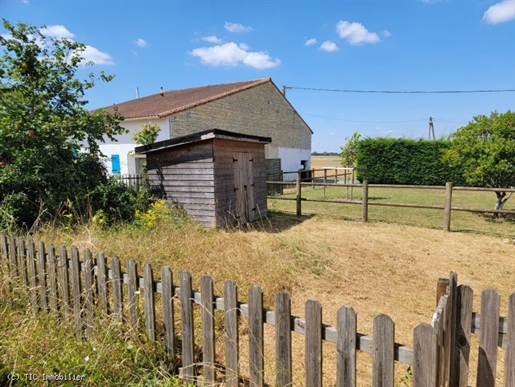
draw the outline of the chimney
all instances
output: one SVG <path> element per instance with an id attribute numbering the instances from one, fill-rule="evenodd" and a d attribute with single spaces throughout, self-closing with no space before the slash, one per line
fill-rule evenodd
<path id="1" fill-rule="evenodd" d="M 164 91 L 162 86 L 160 89 L 160 94 L 163 98 L 164 95 Z"/>

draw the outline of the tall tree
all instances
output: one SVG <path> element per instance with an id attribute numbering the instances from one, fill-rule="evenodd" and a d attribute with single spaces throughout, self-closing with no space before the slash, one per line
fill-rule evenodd
<path id="1" fill-rule="evenodd" d="M 107 137 L 115 141 L 115 136 L 126 131 L 119 124 L 123 118 L 117 114 L 109 114 L 101 110 L 90 112 L 85 108 L 88 101 L 84 99 L 85 92 L 93 87 L 98 80 L 109 82 L 114 78 L 101 72 L 97 77 L 92 72 L 83 80 L 78 78 L 79 69 L 85 65 L 82 55 L 86 48 L 85 44 L 44 35 L 44 29 L 20 22 L 15 26 L 3 18 L 3 25 L 8 33 L 0 36 L 1 57 L 0 66 L 0 222 L 5 214 L 18 223 L 24 223 L 30 226 L 45 210 L 50 214 L 55 214 L 61 204 L 67 200 L 84 199 L 89 191 L 107 178 L 100 159 L 99 143 Z"/>
<path id="2" fill-rule="evenodd" d="M 444 160 L 452 167 L 461 167 L 468 185 L 497 188 L 506 188 L 515 186 L 515 112 L 508 111 L 501 114 L 495 111 L 488 116 L 480 115 L 475 117 L 465 126 L 457 130 L 451 137 L 451 147 L 444 152 Z M 496 191 L 497 199 L 494 209 L 501 210 L 511 195 L 504 191 Z"/>

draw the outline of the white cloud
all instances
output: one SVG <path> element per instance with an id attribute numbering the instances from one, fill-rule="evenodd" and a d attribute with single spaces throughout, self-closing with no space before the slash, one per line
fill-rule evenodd
<path id="1" fill-rule="evenodd" d="M 146 47 L 148 46 L 148 42 L 145 40 L 141 38 L 138 38 L 134 43 L 139 47 L 144 48 L 142 47 Z"/>
<path id="2" fill-rule="evenodd" d="M 24 4 L 29 4 L 29 0 L 22 0 L 20 1 Z"/>
<path id="3" fill-rule="evenodd" d="M 102 52 L 95 48 L 91 46 L 87 45 L 82 55 L 84 58 L 84 62 L 92 62 L 96 65 L 113 65 L 115 64 L 110 55 L 104 52 Z"/>
<path id="4" fill-rule="evenodd" d="M 344 21 L 337 22 L 336 30 L 340 38 L 346 39 L 351 45 L 359 45 L 369 43 L 376 43 L 380 41 L 379 36 L 375 33 L 369 32 L 361 23 Z"/>
<path id="5" fill-rule="evenodd" d="M 309 38 L 311 39 L 307 39 L 305 43 L 306 46 L 310 46 L 315 44 L 317 43 L 317 39 L 315 38 Z"/>
<path id="6" fill-rule="evenodd" d="M 237 23 L 225 22 L 224 27 L 227 31 L 236 33 L 247 32 L 251 31 L 254 29 L 250 26 L 244 26 L 241 24 Z"/>
<path id="7" fill-rule="evenodd" d="M 330 41 L 325 41 L 321 44 L 320 49 L 327 52 L 334 52 L 339 50 L 338 46 L 334 42 Z"/>
<path id="8" fill-rule="evenodd" d="M 383 33 L 383 36 L 387 37 L 387 38 L 392 36 L 391 32 L 387 30 L 383 30 L 382 35 Z"/>
<path id="9" fill-rule="evenodd" d="M 248 46 L 244 44 L 239 45 L 233 42 L 223 44 L 210 47 L 203 47 L 195 49 L 190 52 L 190 55 L 201 58 L 201 63 L 214 66 L 225 66 L 234 67 L 241 63 L 251 67 L 259 69 L 272 68 L 278 66 L 281 62 L 278 58 L 273 59 L 265 52 L 249 52 Z"/>
<path id="10" fill-rule="evenodd" d="M 483 16 L 483 21 L 489 24 L 496 24 L 509 21 L 515 18 L 515 0 L 504 0 L 500 2 L 489 7 Z"/>
<path id="11" fill-rule="evenodd" d="M 215 36 L 209 36 L 205 37 L 202 37 L 201 39 L 210 43 L 217 44 L 218 44 L 222 43 L 222 39 L 219 38 Z"/>
<path id="12" fill-rule="evenodd" d="M 75 35 L 69 31 L 62 25 L 52 25 L 41 29 L 40 31 L 43 35 L 60 39 L 63 38 L 70 39 L 74 39 Z"/>

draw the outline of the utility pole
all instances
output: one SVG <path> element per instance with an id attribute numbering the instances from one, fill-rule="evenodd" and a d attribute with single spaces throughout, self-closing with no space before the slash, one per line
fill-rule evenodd
<path id="1" fill-rule="evenodd" d="M 290 87 L 283 85 L 282 88 L 282 93 L 285 98 L 286 96 L 286 90 L 288 89 L 292 89 L 292 87 Z"/>
<path id="2" fill-rule="evenodd" d="M 429 117 L 429 124 L 428 139 L 431 140 L 435 140 L 435 135 L 433 122 L 432 117 Z"/>

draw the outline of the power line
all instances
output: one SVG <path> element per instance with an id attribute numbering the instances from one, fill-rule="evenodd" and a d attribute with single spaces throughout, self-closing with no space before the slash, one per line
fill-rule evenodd
<path id="1" fill-rule="evenodd" d="M 515 92 L 515 89 L 503 89 L 465 90 L 438 90 L 434 91 L 420 90 L 411 91 L 389 90 L 365 90 L 343 89 L 333 89 L 313 88 L 299 87 L 287 86 L 283 86 L 283 90 L 288 89 L 314 91 L 334 92 L 351 93 L 361 93 L 384 94 L 454 94 L 477 93 L 494 93 Z"/>
<path id="2" fill-rule="evenodd" d="M 328 119 L 332 120 L 349 122 L 360 123 L 402 123 L 409 122 L 426 121 L 427 119 L 402 120 L 398 121 L 373 121 L 353 120 L 345 119 L 330 117 L 323 116 L 306 113 L 300 113 L 304 116 L 310 116 L 320 118 Z"/>

